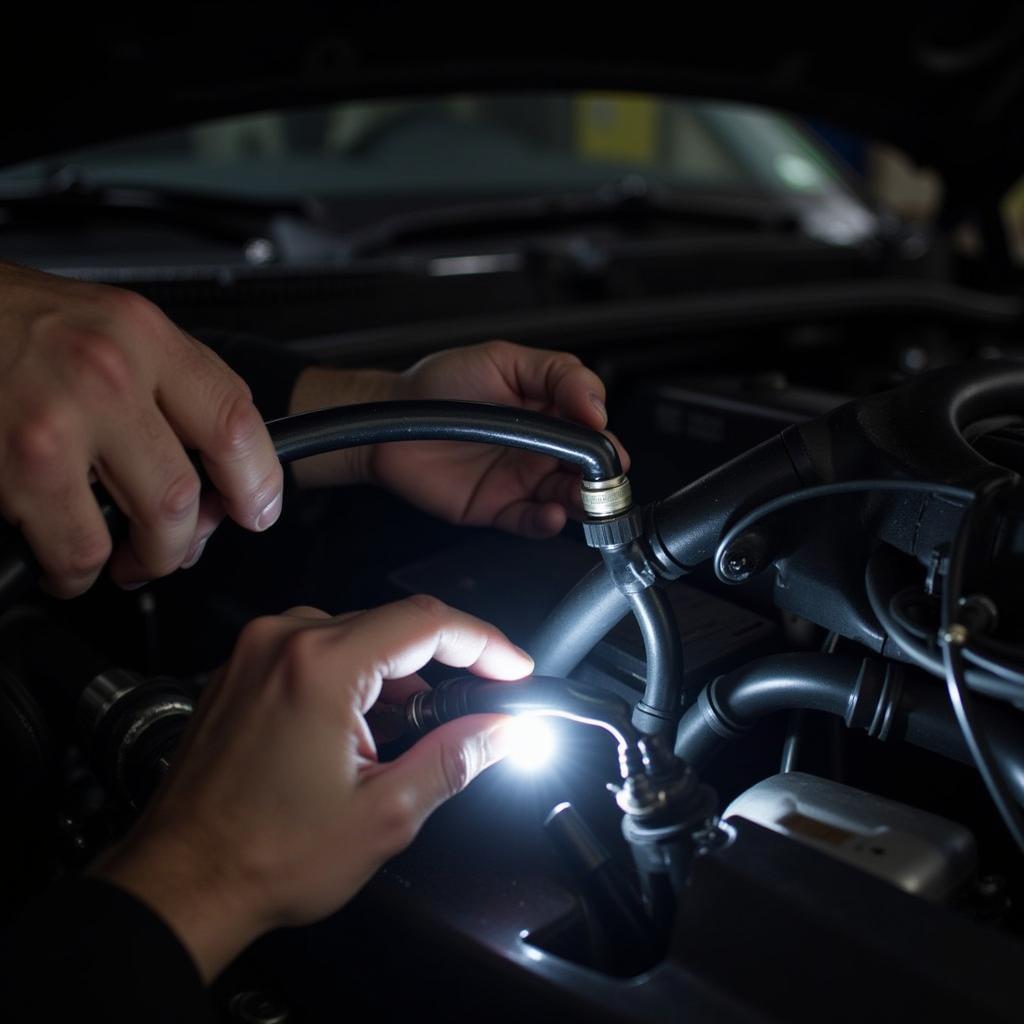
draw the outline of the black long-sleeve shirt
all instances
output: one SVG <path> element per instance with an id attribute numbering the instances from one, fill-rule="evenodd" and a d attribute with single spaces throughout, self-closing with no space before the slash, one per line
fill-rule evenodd
<path id="1" fill-rule="evenodd" d="M 214 1014 L 193 959 L 174 933 L 148 906 L 110 883 L 95 878 L 69 878 L 57 884 L 28 906 L 17 922 L 5 929 L 0 941 L 0 1019 L 13 1022 L 79 1022 L 153 1024 L 215 1021 Z M 223 357 L 250 385 L 256 405 L 266 420 L 286 415 L 290 396 L 303 363 L 277 346 L 249 337 L 202 331 L 198 336 Z"/>

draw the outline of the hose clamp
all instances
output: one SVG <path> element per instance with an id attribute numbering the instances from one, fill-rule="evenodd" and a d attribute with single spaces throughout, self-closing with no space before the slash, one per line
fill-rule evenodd
<path id="1" fill-rule="evenodd" d="M 620 515 L 632 508 L 632 492 L 628 477 L 624 474 L 617 477 L 600 481 L 583 481 L 581 487 L 581 497 L 584 510 L 589 517 L 596 519 L 608 518 Z"/>

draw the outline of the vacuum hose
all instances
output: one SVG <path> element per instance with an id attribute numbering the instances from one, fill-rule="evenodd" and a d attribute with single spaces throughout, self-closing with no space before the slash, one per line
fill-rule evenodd
<path id="1" fill-rule="evenodd" d="M 810 710 L 827 712 L 841 717 L 849 728 L 861 728 L 879 740 L 897 739 L 967 764 L 974 763 L 942 687 L 898 664 L 877 659 L 821 654 L 800 653 L 765 657 L 712 681 L 678 723 L 675 756 L 698 768 L 732 739 L 748 731 L 758 720 L 777 711 Z M 1024 804 L 1024 729 L 1000 707 L 979 706 L 980 717 L 994 754 L 1017 800 Z"/>

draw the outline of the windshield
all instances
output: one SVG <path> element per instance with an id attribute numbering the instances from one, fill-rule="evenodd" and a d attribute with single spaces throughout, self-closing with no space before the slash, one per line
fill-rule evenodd
<path id="1" fill-rule="evenodd" d="M 635 173 L 651 182 L 684 189 L 783 195 L 818 195 L 847 191 L 831 158 L 796 124 L 781 115 L 735 104 L 675 99 L 649 95 L 562 92 L 492 96 L 456 95 L 424 99 L 350 102 L 300 110 L 271 111 L 195 124 L 183 129 L 76 151 L 0 170 L 0 181 L 37 181 L 68 170 L 96 182 L 214 190 L 255 197 L 318 196 L 337 198 L 396 193 L 480 195 L 584 188 Z"/>

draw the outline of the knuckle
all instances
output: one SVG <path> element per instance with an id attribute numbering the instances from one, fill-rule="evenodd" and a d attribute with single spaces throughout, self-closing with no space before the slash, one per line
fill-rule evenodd
<path id="1" fill-rule="evenodd" d="M 128 289 L 109 286 L 99 286 L 96 293 L 99 302 L 107 317 L 116 325 L 124 324 L 133 328 L 144 326 L 151 328 L 155 325 L 162 327 L 166 324 L 166 318 L 156 305 L 139 293 Z"/>
<path id="2" fill-rule="evenodd" d="M 235 649 L 261 651 L 276 640 L 282 629 L 282 623 L 279 618 L 272 616 L 259 616 L 251 620 L 243 626 L 239 633 Z"/>
<path id="3" fill-rule="evenodd" d="M 439 767 L 446 797 L 451 797 L 465 789 L 474 774 L 469 754 L 464 746 L 445 743 L 440 746 L 438 755 Z"/>
<path id="4" fill-rule="evenodd" d="M 44 471 L 63 461 L 68 451 L 68 443 L 73 432 L 73 419 L 70 408 L 60 403 L 51 403 L 37 408 L 14 429 L 10 436 L 10 450 L 15 461 L 31 474 Z"/>
<path id="5" fill-rule="evenodd" d="M 72 537 L 65 556 L 61 576 L 76 578 L 89 577 L 97 573 L 110 557 L 112 550 L 111 538 L 106 531 L 87 531 Z"/>
<path id="6" fill-rule="evenodd" d="M 130 394 L 134 389 L 134 373 L 129 357 L 119 344 L 109 335 L 97 332 L 76 332 L 67 339 L 67 349 L 72 370 L 79 381 L 99 384 L 118 395 Z"/>
<path id="7" fill-rule="evenodd" d="M 264 428 L 263 421 L 248 392 L 232 387 L 220 401 L 218 437 L 222 452 L 230 457 L 243 454 L 250 448 L 254 440 Z"/>
<path id="8" fill-rule="evenodd" d="M 305 629 L 291 633 L 282 643 L 278 659 L 286 686 L 293 696 L 303 698 L 307 695 L 311 685 L 316 683 L 318 676 L 318 669 L 323 663 L 326 636 L 323 630 Z"/>
<path id="9" fill-rule="evenodd" d="M 481 347 L 492 355 L 499 356 L 519 351 L 520 347 L 514 343 L 504 339 L 493 339 L 482 343 Z"/>
<path id="10" fill-rule="evenodd" d="M 416 611 L 434 620 L 438 620 L 444 617 L 450 610 L 448 606 L 438 598 L 432 595 L 424 593 L 419 593 L 405 599 L 406 603 Z"/>
<path id="11" fill-rule="evenodd" d="M 390 794 L 377 805 L 375 828 L 381 852 L 387 857 L 409 846 L 415 838 L 418 830 L 414 801 L 406 791 L 400 790 Z"/>
<path id="12" fill-rule="evenodd" d="M 177 521 L 187 518 L 197 505 L 201 490 L 201 483 L 197 473 L 190 468 L 180 473 L 165 487 L 158 509 L 158 516 L 160 520 Z"/>

